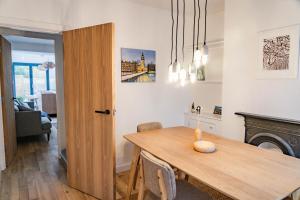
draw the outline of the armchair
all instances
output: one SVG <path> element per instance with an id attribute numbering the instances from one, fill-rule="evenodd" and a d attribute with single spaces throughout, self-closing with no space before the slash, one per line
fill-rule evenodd
<path id="1" fill-rule="evenodd" d="M 49 142 L 51 132 L 51 128 L 52 126 L 50 120 L 46 117 L 41 117 L 41 111 L 16 111 L 15 113 L 17 137 L 22 137 L 36 135 L 47 134 L 47 138 Z"/>

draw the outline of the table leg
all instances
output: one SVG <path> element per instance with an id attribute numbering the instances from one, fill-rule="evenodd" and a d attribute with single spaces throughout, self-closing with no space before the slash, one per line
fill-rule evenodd
<path id="1" fill-rule="evenodd" d="M 128 184 L 127 191 L 126 200 L 130 200 L 131 195 L 134 183 L 135 183 L 136 174 L 138 171 L 138 164 L 141 150 L 140 147 L 139 147 L 135 145 L 134 147 L 133 158 L 132 158 L 130 170 Z"/>
<path id="2" fill-rule="evenodd" d="M 139 171 L 140 171 L 139 175 L 140 173 L 139 180 L 140 178 L 139 187 L 138 200 L 143 200 L 144 198 L 144 188 L 145 190 L 144 185 L 144 176 L 143 171 L 142 160 L 140 163 Z"/>

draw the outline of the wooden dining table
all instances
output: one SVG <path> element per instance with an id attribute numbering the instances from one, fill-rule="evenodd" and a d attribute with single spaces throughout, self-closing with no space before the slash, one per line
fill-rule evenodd
<path id="1" fill-rule="evenodd" d="M 208 133 L 203 133 L 203 139 L 215 143 L 217 150 L 213 153 L 202 153 L 198 152 L 193 149 L 194 135 L 194 129 L 183 127 L 173 127 L 138 133 L 131 134 L 123 136 L 137 147 L 150 153 L 198 180 L 210 187 L 234 199 L 245 200 L 279 200 L 285 198 L 300 187 L 300 159 L 285 155 L 281 153 L 260 148 L 241 142 L 228 139 Z"/>

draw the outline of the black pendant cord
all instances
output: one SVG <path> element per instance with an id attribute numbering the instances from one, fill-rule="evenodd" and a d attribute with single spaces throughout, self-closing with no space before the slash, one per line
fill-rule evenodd
<path id="1" fill-rule="evenodd" d="M 185 0 L 183 0 L 183 33 L 182 48 L 182 55 L 183 61 L 181 62 L 184 62 L 185 56 L 184 52 L 185 40 Z"/>
<path id="2" fill-rule="evenodd" d="M 179 0 L 177 0 L 177 11 L 176 26 L 176 55 L 175 62 L 177 62 L 178 54 L 178 44 L 177 46 L 178 42 L 178 25 L 179 11 Z"/>
<path id="3" fill-rule="evenodd" d="M 170 64 L 173 64 L 173 46 L 174 32 L 173 34 L 174 30 L 173 32 L 174 28 L 174 20 L 173 5 L 173 0 L 171 0 L 171 15 L 172 23 L 171 38 L 171 60 Z"/>
<path id="4" fill-rule="evenodd" d="M 194 57 L 195 45 L 194 46 L 195 40 L 195 27 L 196 13 L 196 0 L 194 0 L 194 13 L 193 28 L 193 49 L 192 62 L 194 61 Z"/>
<path id="5" fill-rule="evenodd" d="M 204 45 L 206 45 L 206 33 L 207 29 L 206 31 L 207 27 L 206 28 L 207 24 L 207 0 L 205 2 L 205 24 L 204 37 Z"/>
<path id="6" fill-rule="evenodd" d="M 197 0 L 198 4 L 198 20 L 197 24 L 198 22 L 197 33 L 197 51 L 199 48 L 199 33 L 200 29 L 199 31 L 200 21 L 201 13 L 200 4 L 200 0 Z"/>

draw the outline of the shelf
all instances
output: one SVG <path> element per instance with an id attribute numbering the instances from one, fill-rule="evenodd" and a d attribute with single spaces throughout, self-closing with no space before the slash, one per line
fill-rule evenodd
<path id="1" fill-rule="evenodd" d="M 218 115 L 216 114 L 203 112 L 199 114 L 196 113 L 186 112 L 184 114 L 192 117 L 203 118 L 215 120 L 221 121 L 222 120 L 222 116 L 220 115 Z"/>
<path id="2" fill-rule="evenodd" d="M 222 84 L 222 81 L 214 80 L 207 80 L 205 81 L 197 81 L 194 83 L 205 84 Z"/>

